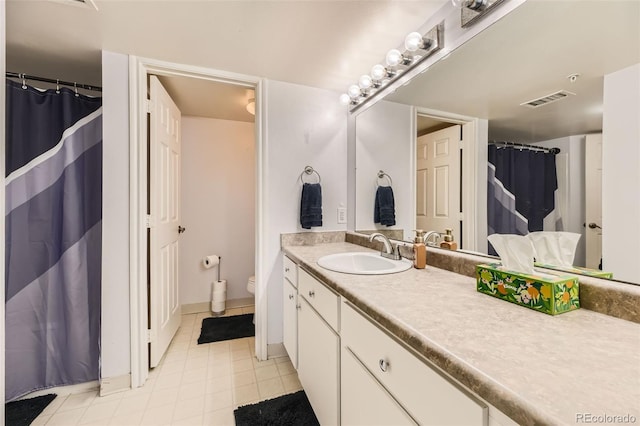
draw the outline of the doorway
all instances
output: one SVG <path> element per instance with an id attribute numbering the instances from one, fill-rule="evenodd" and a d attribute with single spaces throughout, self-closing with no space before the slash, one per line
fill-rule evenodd
<path id="1" fill-rule="evenodd" d="M 130 57 L 130 67 L 131 157 L 131 214 L 130 218 L 131 236 L 131 282 L 138 284 L 131 287 L 131 378 L 132 388 L 143 385 L 149 373 L 149 337 L 147 333 L 150 309 L 147 281 L 151 263 L 147 261 L 150 251 L 147 241 L 148 227 L 147 204 L 151 196 L 148 161 L 150 151 L 147 143 L 149 131 L 147 111 L 149 107 L 147 101 L 147 83 L 151 75 L 161 78 L 186 78 L 226 84 L 255 91 L 255 211 L 255 239 L 256 313 L 255 317 L 256 333 L 256 356 L 261 360 L 266 358 L 266 298 L 263 294 L 261 273 L 263 273 L 261 240 L 262 220 L 262 195 L 266 182 L 262 172 L 263 150 L 263 112 L 262 103 L 264 99 L 261 79 L 254 77 L 134 57 Z"/>
<path id="2" fill-rule="evenodd" d="M 486 166 L 487 120 L 417 107 L 416 128 L 416 227 L 426 230 L 434 230 L 444 233 L 446 227 L 452 229 L 459 248 L 471 251 L 486 251 L 486 226 Z"/>

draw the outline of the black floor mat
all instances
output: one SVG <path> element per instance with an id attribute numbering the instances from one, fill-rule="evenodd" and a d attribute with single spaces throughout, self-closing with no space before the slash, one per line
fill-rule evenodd
<path id="1" fill-rule="evenodd" d="M 298 392 L 286 395 L 273 399 L 259 402 L 255 404 L 243 406 L 238 408 L 234 411 L 236 426 L 296 426 L 300 425 L 309 426 L 320 425 L 308 400 L 304 391 L 298 391 Z"/>
<path id="2" fill-rule="evenodd" d="M 56 394 L 48 394 L 42 396 L 26 399 L 10 402 L 5 404 L 5 424 L 8 426 L 29 426 L 47 406 L 52 401 L 56 398 Z"/>
<path id="3" fill-rule="evenodd" d="M 198 344 L 209 343 L 213 342 L 255 336 L 255 327 L 253 323 L 253 314 L 245 314 L 227 317 L 207 318 L 203 319 L 200 337 L 198 339 Z"/>

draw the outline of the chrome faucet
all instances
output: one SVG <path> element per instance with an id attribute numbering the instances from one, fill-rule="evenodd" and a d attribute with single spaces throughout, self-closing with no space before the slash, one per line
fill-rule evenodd
<path id="1" fill-rule="evenodd" d="M 394 260 L 400 260 L 401 258 L 399 251 L 399 247 L 400 246 L 396 245 L 395 250 L 390 241 L 384 234 L 378 233 L 372 233 L 369 238 L 369 242 L 373 242 L 376 238 L 380 237 L 384 245 L 384 250 L 381 251 L 381 256 L 387 258 Z"/>
<path id="2" fill-rule="evenodd" d="M 437 238 L 440 238 L 442 234 L 436 231 L 431 231 L 427 232 L 424 238 L 425 244 L 429 246 L 436 247 L 438 246 L 437 242 Z M 436 237 L 434 241 L 429 241 L 431 237 L 433 237 L 434 236 Z"/>

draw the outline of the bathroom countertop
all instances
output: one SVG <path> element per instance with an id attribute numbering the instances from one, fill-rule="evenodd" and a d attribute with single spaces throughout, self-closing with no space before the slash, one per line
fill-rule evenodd
<path id="1" fill-rule="evenodd" d="M 556 316 L 548 315 L 476 292 L 475 279 L 429 266 L 422 270 L 411 269 L 405 272 L 389 275 L 352 275 L 329 271 L 317 265 L 317 260 L 324 255 L 342 252 L 374 251 L 354 244 L 341 242 L 337 243 L 283 247 L 284 252 L 304 269 L 315 276 L 377 321 L 391 333 L 473 392 L 520 424 L 576 424 L 578 414 L 597 416 L 633 415 L 640 422 L 640 324 L 581 309 Z"/>

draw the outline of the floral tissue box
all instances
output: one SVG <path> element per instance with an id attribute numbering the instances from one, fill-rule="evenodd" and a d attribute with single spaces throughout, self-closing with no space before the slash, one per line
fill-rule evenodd
<path id="1" fill-rule="evenodd" d="M 532 275 L 511 271 L 503 269 L 500 263 L 476 265 L 477 287 L 478 291 L 525 307 L 552 315 L 559 314 L 580 308 L 578 277 L 570 275 L 562 276 L 555 276 L 546 274 Z"/>

